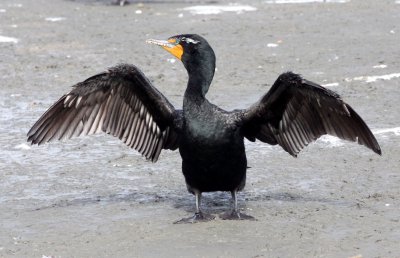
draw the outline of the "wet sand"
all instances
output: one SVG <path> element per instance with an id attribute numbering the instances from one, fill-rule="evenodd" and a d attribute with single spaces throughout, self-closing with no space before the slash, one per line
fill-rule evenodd
<path id="1" fill-rule="evenodd" d="M 123 7 L 106 5 L 89 1 L 1 0 L 0 6 L 0 50 L 0 257 L 355 257 L 400 257 L 400 118 L 398 102 L 400 98 L 400 25 L 400 5 L 393 0 L 381 1 L 351 1 L 344 3 L 270 4 L 265 1 L 251 1 L 250 6 L 257 10 L 225 12 L 226 8 L 217 14 L 194 14 L 185 8 L 198 4 L 194 1 L 172 1 L 168 3 L 133 4 Z M 202 34 L 209 40 L 217 55 L 217 72 L 208 96 L 211 101 L 229 110 L 248 107 L 266 92 L 280 73 L 290 70 L 301 74 L 307 79 L 326 85 L 340 94 L 365 120 L 376 135 L 384 153 L 382 157 L 359 145 L 324 137 L 301 152 L 298 158 L 293 158 L 279 147 L 256 143 L 246 144 L 250 169 L 245 191 L 240 194 L 240 207 L 247 213 L 256 217 L 258 221 L 214 221 L 189 225 L 173 225 L 174 221 L 191 215 L 194 209 L 194 198 L 186 190 L 180 168 L 180 158 L 177 152 L 164 151 L 155 165 L 110 136 L 99 135 L 32 147 L 26 144 L 26 133 L 43 112 L 75 83 L 118 63 L 125 62 L 137 64 L 177 108 L 181 107 L 187 76 L 182 64 L 161 49 L 144 43 L 147 38 L 164 38 L 186 32 Z M 229 195 L 225 193 L 205 194 L 204 210 L 217 215 L 229 209 Z M 217 5 L 228 5 L 229 1 L 218 1 Z"/>

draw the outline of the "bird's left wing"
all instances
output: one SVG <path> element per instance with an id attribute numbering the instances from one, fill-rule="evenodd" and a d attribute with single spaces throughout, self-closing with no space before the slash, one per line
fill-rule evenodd
<path id="1" fill-rule="evenodd" d="M 91 77 L 84 81 L 73 86 L 73 90 L 59 99 L 56 103 L 51 106 L 33 126 L 28 133 L 28 141 L 34 144 L 39 144 L 54 140 L 66 139 L 76 136 L 93 134 L 102 131 L 117 137 L 130 147 L 137 150 L 149 160 L 156 161 L 162 149 L 177 149 L 179 134 L 176 129 L 176 124 L 179 119 L 180 114 L 166 98 L 158 91 L 138 68 L 132 65 L 123 64 L 112 68 L 105 72 Z"/>
<path id="2" fill-rule="evenodd" d="M 293 73 L 289 72 L 281 75 L 267 93 L 255 104 L 247 110 L 242 111 L 242 131 L 244 136 L 252 141 L 259 140 L 273 145 L 278 144 L 286 151 L 295 157 L 306 146 L 324 134 L 329 134 L 345 140 L 354 141 L 371 149 L 376 153 L 381 154 L 380 146 L 371 131 L 359 115 L 334 92 L 312 82 L 308 81 Z"/>

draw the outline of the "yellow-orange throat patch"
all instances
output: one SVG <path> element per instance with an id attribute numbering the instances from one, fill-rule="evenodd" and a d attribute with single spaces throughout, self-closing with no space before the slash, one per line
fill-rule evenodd
<path id="1" fill-rule="evenodd" d="M 179 44 L 177 44 L 172 47 L 164 46 L 162 46 L 162 47 L 176 57 L 180 60 L 181 60 L 182 56 L 184 51 L 182 46 Z M 176 39 L 169 39 L 168 42 L 172 43 L 176 43 Z"/>

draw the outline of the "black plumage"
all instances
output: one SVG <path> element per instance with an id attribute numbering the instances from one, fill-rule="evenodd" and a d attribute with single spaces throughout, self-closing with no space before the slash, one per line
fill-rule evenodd
<path id="1" fill-rule="evenodd" d="M 40 144 L 48 141 L 66 139 L 76 136 L 92 134 L 102 131 L 117 137 L 129 146 L 136 149 L 147 158 L 156 161 L 162 149 L 174 149 L 178 147 L 177 136 L 172 127 L 174 116 L 178 116 L 174 108 L 162 94 L 155 88 L 151 84 L 139 69 L 131 65 L 120 65 L 110 69 L 106 72 L 93 76 L 82 82 L 75 85 L 73 90 L 59 99 L 34 125 L 28 133 L 28 140 L 35 144 Z"/>
<path id="2" fill-rule="evenodd" d="M 232 211 L 221 216 L 225 219 L 254 219 L 238 211 L 236 194 L 245 186 L 247 163 L 244 144 L 244 137 L 252 141 L 258 140 L 273 145 L 279 145 L 294 157 L 306 146 L 324 134 L 328 134 L 366 146 L 381 155 L 381 149 L 374 136 L 360 116 L 334 92 L 290 72 L 280 75 L 269 91 L 256 103 L 246 110 L 225 111 L 209 102 L 205 97 L 214 75 L 216 58 L 213 50 L 205 39 L 195 34 L 173 36 L 168 41 L 151 40 L 147 42 L 159 45 L 181 60 L 188 72 L 189 78 L 184 97 L 182 110 L 177 110 L 152 84 L 138 68 L 132 65 L 121 64 L 75 85 L 70 93 L 63 96 L 36 122 L 28 133 L 28 141 L 38 144 L 54 140 L 66 139 L 75 136 L 91 134 L 102 131 L 119 138 L 126 144 L 154 162 L 158 159 L 162 149 L 178 149 L 182 158 L 182 169 L 188 190 L 196 196 L 196 212 L 194 217 L 180 220 L 179 222 L 192 222 L 212 219 L 212 216 L 202 213 L 200 209 L 201 192 L 230 191 L 235 203 Z"/>

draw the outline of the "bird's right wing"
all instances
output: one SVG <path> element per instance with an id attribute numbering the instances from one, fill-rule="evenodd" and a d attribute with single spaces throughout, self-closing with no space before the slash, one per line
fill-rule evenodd
<path id="1" fill-rule="evenodd" d="M 261 100 L 243 112 L 243 123 L 242 130 L 245 137 L 252 141 L 259 140 L 273 145 L 278 144 L 286 151 L 295 157 L 303 148 L 323 135 L 328 134 L 338 137 L 345 140 L 356 142 L 369 148 L 375 152 L 381 154 L 380 146 L 371 131 L 359 115 L 346 103 L 342 100 L 338 94 L 317 84 L 302 78 L 296 74 L 290 72 L 280 75 L 279 77 L 271 88 L 261 99 Z"/>
<path id="2" fill-rule="evenodd" d="M 179 142 L 179 134 L 177 126 L 181 112 L 176 110 L 170 102 L 158 91 L 138 68 L 132 65 L 123 64 L 112 68 L 105 72 L 95 75 L 80 83 L 76 84 L 71 92 L 63 96 L 44 113 L 28 132 L 28 141 L 35 145 L 54 140 L 66 139 L 76 136 L 93 134 L 101 131 L 119 138 L 127 145 L 137 150 L 148 159 L 156 162 L 162 149 L 177 149 Z"/>

